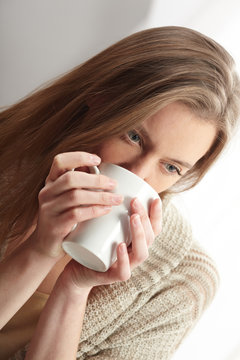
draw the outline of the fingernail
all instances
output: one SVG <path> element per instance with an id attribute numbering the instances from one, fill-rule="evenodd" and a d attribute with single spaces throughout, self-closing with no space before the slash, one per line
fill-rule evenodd
<path id="1" fill-rule="evenodd" d="M 121 195 L 114 195 L 112 198 L 112 203 L 117 204 L 121 203 L 123 200 L 123 196 Z"/>
<path id="2" fill-rule="evenodd" d="M 91 160 L 92 164 L 96 165 L 100 163 L 101 161 L 101 159 L 96 155 L 91 155 Z"/>
<path id="3" fill-rule="evenodd" d="M 114 180 L 110 179 L 109 182 L 109 187 L 111 188 L 115 188 L 117 186 L 117 182 Z"/>
<path id="4" fill-rule="evenodd" d="M 137 214 L 135 214 L 133 218 L 133 223 L 135 226 L 139 226 L 140 224 L 140 216 Z"/>
<path id="5" fill-rule="evenodd" d="M 156 206 L 157 211 L 161 211 L 162 209 L 162 205 L 160 200 L 158 200 Z"/>
<path id="6" fill-rule="evenodd" d="M 111 210 L 113 208 L 110 206 L 104 206 L 103 209 L 104 212 L 107 212 Z"/>
<path id="7" fill-rule="evenodd" d="M 133 206 L 135 209 L 139 209 L 140 207 L 139 200 L 136 198 L 133 202 Z"/>
<path id="8" fill-rule="evenodd" d="M 119 248 L 121 253 L 124 254 L 126 251 L 126 244 L 125 243 L 121 243 Z"/>

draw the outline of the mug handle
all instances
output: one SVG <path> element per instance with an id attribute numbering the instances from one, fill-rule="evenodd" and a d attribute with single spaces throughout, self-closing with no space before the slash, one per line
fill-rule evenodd
<path id="1" fill-rule="evenodd" d="M 97 166 L 90 166 L 88 167 L 91 174 L 98 174 L 96 175 L 100 174 L 100 171 Z M 75 171 L 75 168 L 72 168 L 71 171 Z"/>
<path id="2" fill-rule="evenodd" d="M 100 171 L 97 166 L 89 166 L 89 170 L 91 174 L 95 174 L 99 175 L 100 173 Z"/>

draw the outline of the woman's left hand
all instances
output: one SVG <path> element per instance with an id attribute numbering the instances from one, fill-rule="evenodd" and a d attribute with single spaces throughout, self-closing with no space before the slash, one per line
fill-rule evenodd
<path id="1" fill-rule="evenodd" d="M 119 244 L 117 250 L 117 261 L 105 272 L 98 272 L 85 267 L 74 260 L 71 260 L 65 268 L 61 276 L 61 280 L 62 284 L 68 291 L 74 289 L 77 291 L 84 289 L 90 289 L 95 286 L 111 284 L 111 283 L 128 280 L 131 275 L 131 271 L 147 259 L 149 254 L 148 249 L 152 244 L 156 236 L 161 232 L 162 222 L 162 208 L 160 198 L 155 200 L 151 203 L 149 215 L 138 199 L 136 198 L 131 201 L 131 213 L 130 222 L 132 237 L 132 244 L 127 248 L 125 243 Z"/>

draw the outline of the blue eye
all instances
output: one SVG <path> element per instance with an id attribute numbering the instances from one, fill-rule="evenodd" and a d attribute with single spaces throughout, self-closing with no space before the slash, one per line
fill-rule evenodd
<path id="1" fill-rule="evenodd" d="M 141 143 L 141 139 L 140 137 L 136 132 L 132 130 L 133 131 L 129 131 L 127 134 L 128 137 L 132 142 L 137 143 Z"/>
<path id="2" fill-rule="evenodd" d="M 168 173 L 172 174 L 176 173 L 181 176 L 181 170 L 175 166 L 171 164 L 165 164 L 165 167 Z"/>

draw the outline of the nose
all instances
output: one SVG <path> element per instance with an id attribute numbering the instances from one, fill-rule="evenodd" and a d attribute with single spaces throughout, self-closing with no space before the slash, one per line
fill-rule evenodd
<path id="1" fill-rule="evenodd" d="M 119 164 L 121 166 L 137 175 L 141 178 L 147 182 L 151 183 L 151 174 L 153 174 L 154 168 L 153 160 L 151 157 L 147 156 L 140 158 Z"/>

